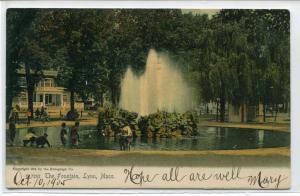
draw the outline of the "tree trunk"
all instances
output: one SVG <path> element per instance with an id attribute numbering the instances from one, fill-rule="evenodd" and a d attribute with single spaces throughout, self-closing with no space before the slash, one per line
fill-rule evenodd
<path id="1" fill-rule="evenodd" d="M 285 113 L 289 113 L 290 112 L 289 107 L 289 103 L 290 102 L 286 101 L 285 106 Z"/>
<path id="2" fill-rule="evenodd" d="M 6 107 L 6 122 L 10 121 L 9 120 L 9 116 L 11 111 L 12 106 L 13 98 L 10 92 L 9 94 L 7 91 Z"/>
<path id="3" fill-rule="evenodd" d="M 111 87 L 111 100 L 114 107 L 116 107 L 118 104 L 119 103 L 120 91 L 118 84 L 113 84 Z"/>
<path id="4" fill-rule="evenodd" d="M 27 91 L 28 99 L 27 97 L 28 105 L 28 109 L 31 113 L 31 117 L 33 117 L 33 111 L 34 113 L 33 106 L 33 100 L 34 86 L 33 79 L 30 73 L 30 68 L 26 63 L 25 67 L 25 71 L 26 77 L 25 75 L 27 87 Z"/>
<path id="5" fill-rule="evenodd" d="M 113 106 L 115 106 L 115 98 L 116 94 L 115 96 L 115 90 L 113 86 L 111 88 L 111 101 Z"/>
<path id="6" fill-rule="evenodd" d="M 74 90 L 71 90 L 70 94 L 71 92 L 70 99 L 70 111 L 73 113 L 75 110 L 75 96 L 74 98 L 75 94 L 74 96 Z"/>
<path id="7" fill-rule="evenodd" d="M 104 101 L 103 98 L 103 93 L 101 93 L 99 97 L 100 106 L 103 107 L 104 102 L 103 104 Z"/>
<path id="8" fill-rule="evenodd" d="M 274 107 L 275 109 L 275 115 L 274 120 L 276 123 L 277 119 L 278 109 L 278 105 L 276 103 Z"/>
<path id="9" fill-rule="evenodd" d="M 226 103 L 225 98 L 221 98 L 220 101 L 220 121 L 223 122 L 225 121 L 225 110 L 226 112 L 225 107 Z"/>
<path id="10" fill-rule="evenodd" d="M 266 122 L 266 106 L 263 102 L 263 122 Z"/>
<path id="11" fill-rule="evenodd" d="M 33 117 L 33 110 L 34 112 L 33 107 L 33 98 L 34 88 L 32 87 L 28 87 L 27 85 L 28 100 L 28 108 L 31 113 L 31 117 Z"/>
<path id="12" fill-rule="evenodd" d="M 206 113 L 209 114 L 209 110 L 208 103 L 206 105 Z"/>
<path id="13" fill-rule="evenodd" d="M 219 101 L 217 101 L 217 105 L 216 114 L 216 121 L 219 121 Z"/>
<path id="14" fill-rule="evenodd" d="M 244 104 L 242 101 L 241 108 L 241 122 L 244 122 L 245 117 L 244 114 L 245 113 L 244 108 Z"/>

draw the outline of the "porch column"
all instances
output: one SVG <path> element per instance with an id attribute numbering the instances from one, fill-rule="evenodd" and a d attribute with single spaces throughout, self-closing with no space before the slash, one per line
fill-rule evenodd
<path id="1" fill-rule="evenodd" d="M 61 104 L 61 106 L 64 106 L 63 99 L 63 94 L 64 93 L 60 94 Z"/>
<path id="2" fill-rule="evenodd" d="M 43 105 L 45 108 L 45 93 L 43 93 Z"/>

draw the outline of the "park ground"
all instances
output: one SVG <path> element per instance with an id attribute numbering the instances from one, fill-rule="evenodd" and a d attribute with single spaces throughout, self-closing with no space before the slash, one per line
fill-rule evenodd
<path id="1" fill-rule="evenodd" d="M 131 151 L 101 150 L 79 149 L 49 148 L 40 149 L 28 147 L 14 147 L 6 146 L 6 163 L 10 165 L 61 165 L 94 166 L 108 166 L 129 165 L 133 164 L 143 166 L 196 166 L 213 167 L 236 166 L 251 166 L 255 167 L 259 166 L 266 167 L 290 167 L 290 147 L 271 148 L 236 150 L 221 150 L 199 151 Z M 231 123 L 227 122 L 223 123 L 203 120 L 199 125 L 204 126 L 232 127 L 239 128 L 248 128 L 290 132 L 290 127 L 289 123 Z M 33 121 L 29 126 L 24 123 L 17 125 L 17 128 L 47 126 L 60 126 L 63 121 L 58 120 L 42 123 L 44 122 Z M 80 122 L 81 125 L 97 125 L 96 117 L 91 119 L 82 119 Z M 73 125 L 74 121 L 66 121 L 66 125 Z"/>
<path id="2" fill-rule="evenodd" d="M 14 165 L 52 165 L 97 166 L 110 166 L 131 165 L 133 164 L 139 166 L 200 166 L 213 167 L 236 166 L 244 166 L 253 167 L 257 166 L 266 167 L 290 167 L 290 151 L 288 147 L 278 148 L 274 148 L 242 150 L 229 150 L 207 151 L 132 151 L 128 152 L 111 150 L 100 150 L 78 149 L 54 149 L 44 148 L 44 149 L 17 147 L 7 147 L 6 152 L 7 164 Z"/>

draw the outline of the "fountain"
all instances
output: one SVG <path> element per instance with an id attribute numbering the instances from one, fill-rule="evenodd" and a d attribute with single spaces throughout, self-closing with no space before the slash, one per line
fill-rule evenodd
<path id="1" fill-rule="evenodd" d="M 148 55 L 145 72 L 139 77 L 135 75 L 130 67 L 127 70 L 121 84 L 121 94 L 119 107 L 132 112 L 136 112 L 140 115 L 147 115 L 158 111 L 177 112 L 181 113 L 192 109 L 192 95 L 189 87 L 184 80 L 180 71 L 171 65 L 170 61 L 166 55 L 157 53 L 154 49 L 151 49 Z"/>

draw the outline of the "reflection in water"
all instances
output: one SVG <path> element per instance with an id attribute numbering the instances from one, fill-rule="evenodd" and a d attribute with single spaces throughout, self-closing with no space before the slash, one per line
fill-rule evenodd
<path id="1" fill-rule="evenodd" d="M 258 145 L 261 149 L 263 147 L 264 139 L 264 130 L 260 130 L 256 133 L 258 133 Z"/>
<path id="2" fill-rule="evenodd" d="M 265 148 L 272 147 L 290 146 L 290 134 L 285 132 L 244 129 L 231 128 L 209 127 L 201 127 L 199 130 L 199 136 L 195 137 L 171 138 L 135 138 L 132 142 L 132 150 L 196 150 L 241 149 Z M 119 150 L 119 143 L 117 139 L 113 137 L 104 137 L 98 132 L 97 132 L 95 127 L 85 126 L 79 128 L 80 141 L 79 148 L 94 149 L 108 149 Z M 30 130 L 34 131 L 37 136 L 43 135 L 44 133 L 48 133 L 48 140 L 53 147 L 63 147 L 60 138 L 60 127 L 37 127 L 35 128 L 30 128 L 18 129 L 16 135 L 14 145 L 22 146 L 22 141 L 26 133 Z M 66 142 L 69 144 L 69 141 Z"/>

